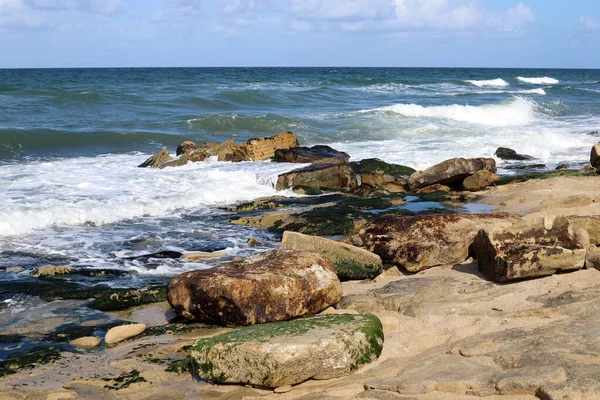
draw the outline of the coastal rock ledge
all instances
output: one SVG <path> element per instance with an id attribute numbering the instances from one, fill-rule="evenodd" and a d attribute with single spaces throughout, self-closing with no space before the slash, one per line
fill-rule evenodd
<path id="1" fill-rule="evenodd" d="M 314 252 L 283 250 L 274 250 L 244 259 L 223 264 L 214 268 L 185 273 L 171 280 L 167 289 L 168 301 L 175 312 L 184 318 L 211 322 L 227 326 L 250 325 L 285 320 L 300 316 L 312 315 L 338 302 L 342 295 L 342 288 L 333 265 Z"/>
<path id="2" fill-rule="evenodd" d="M 340 314 L 338 315 L 323 315 L 283 322 L 272 323 L 239 328 L 218 336 L 197 340 L 190 350 L 190 354 L 200 376 L 216 383 L 241 383 L 273 388 L 300 383 L 309 379 L 329 379 L 347 375 L 361 366 L 377 359 L 382 351 L 384 339 L 382 325 L 378 318 L 370 314 L 364 315 Z"/>

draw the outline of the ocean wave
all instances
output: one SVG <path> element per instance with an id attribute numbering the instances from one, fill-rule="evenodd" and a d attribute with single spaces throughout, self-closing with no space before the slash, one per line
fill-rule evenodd
<path id="1" fill-rule="evenodd" d="M 549 77 L 520 77 L 521 76 L 517 77 L 517 81 L 518 80 L 525 83 L 532 84 L 558 84 L 559 80 Z"/>
<path id="2" fill-rule="evenodd" d="M 189 128 L 194 129 L 198 129 L 209 132 L 250 132 L 262 134 L 273 134 L 277 132 L 289 130 L 294 131 L 303 127 L 303 122 L 299 119 L 277 114 L 269 113 L 262 115 L 252 115 L 231 113 L 225 114 L 208 114 L 189 119 L 186 122 Z"/>
<path id="3" fill-rule="evenodd" d="M 498 79 L 486 80 L 468 80 L 464 81 L 478 87 L 486 87 L 490 86 L 497 87 L 504 87 L 509 86 L 508 82 L 500 78 L 496 78 Z"/>
<path id="4" fill-rule="evenodd" d="M 383 112 L 395 114 L 411 118 L 440 118 L 467 123 L 494 126 L 499 126 L 522 125 L 528 124 L 536 120 L 536 103 L 531 100 L 520 97 L 515 97 L 509 101 L 504 103 L 475 106 L 454 104 L 441 106 L 423 106 L 416 104 L 397 104 L 372 110 L 362 110 L 361 113 L 372 112 Z"/>

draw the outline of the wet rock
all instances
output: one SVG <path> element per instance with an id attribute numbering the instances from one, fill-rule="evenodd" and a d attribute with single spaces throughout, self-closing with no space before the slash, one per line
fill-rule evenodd
<path id="1" fill-rule="evenodd" d="M 503 282 L 541 277 L 553 274 L 560 271 L 569 271 L 583 268 L 585 261 L 586 252 L 589 246 L 589 236 L 586 230 L 580 229 L 575 230 L 571 227 L 567 218 L 560 215 L 553 220 L 549 217 L 535 219 L 531 221 L 523 221 L 512 226 L 480 230 L 473 243 L 473 250 L 480 270 L 485 277 L 496 282 Z"/>
<path id="2" fill-rule="evenodd" d="M 248 140 L 245 145 L 245 149 L 249 157 L 254 161 L 262 161 L 271 158 L 275 155 L 275 151 L 279 149 L 287 149 L 299 146 L 297 137 L 291 132 L 283 132 L 270 137 L 256 138 Z"/>
<path id="3" fill-rule="evenodd" d="M 58 360 L 62 357 L 61 352 L 64 351 L 62 347 L 58 346 L 49 346 L 41 345 L 28 349 L 24 351 L 10 354 L 4 359 L 0 359 L 0 378 L 13 374 L 25 369 L 31 369 L 37 366 Z"/>
<path id="4" fill-rule="evenodd" d="M 427 194 L 439 192 L 451 192 L 451 188 L 445 185 L 437 184 L 432 184 L 434 185 L 427 186 L 423 188 L 419 189 L 414 193 L 418 194 Z"/>
<path id="5" fill-rule="evenodd" d="M 252 237 L 250 237 L 247 241 L 248 246 L 253 247 L 259 246 L 260 244 L 260 242 L 254 238 Z"/>
<path id="6" fill-rule="evenodd" d="M 175 251 L 171 251 L 165 250 L 167 251 L 162 251 L 154 253 L 137 256 L 127 257 L 123 259 L 128 260 L 136 260 L 146 262 L 150 259 L 154 258 L 159 259 L 167 258 L 172 259 L 177 259 L 181 257 L 183 253 Z"/>
<path id="7" fill-rule="evenodd" d="M 181 255 L 180 259 L 185 260 L 199 260 L 226 257 L 229 255 L 225 253 L 216 253 L 196 252 L 192 252 L 190 253 L 185 253 Z"/>
<path id="8" fill-rule="evenodd" d="M 177 314 L 187 319 L 208 321 L 228 326 L 246 325 L 285 320 L 298 316 L 311 315 L 337 302 L 341 297 L 341 285 L 332 264 L 315 253 L 287 250 L 269 251 L 269 252 L 220 265 L 214 268 L 185 273 L 170 281 L 167 289 L 168 301 Z"/>
<path id="9" fill-rule="evenodd" d="M 357 174 L 381 173 L 397 177 L 408 177 L 417 171 L 413 168 L 402 165 L 386 163 L 385 161 L 375 158 L 370 159 L 366 159 L 356 162 L 351 162 L 350 164 L 354 169 Z"/>
<path id="10" fill-rule="evenodd" d="M 453 186 L 451 185 L 459 184 L 466 178 L 472 175 L 479 170 L 486 170 L 493 173 L 496 173 L 496 165 L 494 159 L 490 158 L 474 158 L 470 159 L 460 158 L 454 158 L 442 162 L 426 169 L 412 174 L 408 180 L 410 190 L 415 190 L 438 183 L 439 184 Z"/>
<path id="11" fill-rule="evenodd" d="M 63 266 L 47 265 L 38 268 L 33 271 L 30 275 L 37 277 L 49 277 L 59 275 L 64 275 L 72 273 L 75 271 L 73 268 Z"/>
<path id="12" fill-rule="evenodd" d="M 503 167 L 504 169 L 513 170 L 524 170 L 541 169 L 545 169 L 548 167 L 544 164 L 518 164 L 514 165 L 508 165 Z"/>
<path id="13" fill-rule="evenodd" d="M 406 192 L 407 181 L 405 179 L 385 174 L 381 172 L 374 172 L 360 175 L 362 185 L 366 185 L 372 188 L 377 189 L 382 189 L 387 191 L 391 193 L 401 193 Z"/>
<path id="14" fill-rule="evenodd" d="M 536 158 L 526 155 L 518 154 L 515 150 L 508 148 L 503 147 L 499 147 L 494 154 L 497 157 L 503 160 L 517 160 L 521 161 L 526 160 L 533 160 Z"/>
<path id="15" fill-rule="evenodd" d="M 496 174 L 486 170 L 482 170 L 474 172 L 474 174 L 468 177 L 463 181 L 462 185 L 465 190 L 474 192 L 482 190 L 494 183 L 498 182 L 500 180 L 500 176 Z"/>
<path id="16" fill-rule="evenodd" d="M 555 169 L 556 170 L 565 170 L 570 168 L 570 165 L 565 163 L 562 163 L 558 165 Z"/>
<path id="17" fill-rule="evenodd" d="M 318 145 L 311 147 L 295 147 L 288 149 L 277 149 L 274 154 L 273 161 L 278 162 L 302 163 L 323 164 L 344 164 L 348 162 L 350 157 L 347 153 L 335 150 L 329 146 L 323 145 Z"/>
<path id="18" fill-rule="evenodd" d="M 2 269 L 7 272 L 16 272 L 25 270 L 25 268 L 21 266 L 9 266 L 2 268 Z"/>
<path id="19" fill-rule="evenodd" d="M 352 168 L 346 164 L 339 165 L 319 164 L 303 168 L 294 170 L 290 172 L 279 175 L 276 186 L 276 190 L 284 190 L 299 185 L 320 189 L 347 190 L 352 190 L 358 186 L 357 178 Z"/>
<path id="20" fill-rule="evenodd" d="M 108 344 L 114 344 L 127 339 L 131 338 L 140 334 L 146 330 L 146 324 L 130 324 L 128 325 L 122 325 L 109 329 L 105 336 L 105 342 Z"/>
<path id="21" fill-rule="evenodd" d="M 334 265 L 338 276 L 342 281 L 349 280 L 372 279 L 381 273 L 382 269 L 382 265 L 381 258 L 377 255 L 358 247 L 317 236 L 306 235 L 301 233 L 286 231 L 283 235 L 281 249 L 289 250 L 310 251 L 317 253 Z"/>
<path id="22" fill-rule="evenodd" d="M 591 151 L 590 160 L 590 164 L 595 168 L 600 168 L 600 143 L 593 146 Z"/>
<path id="23" fill-rule="evenodd" d="M 160 168 L 161 165 L 172 160 L 172 158 L 167 150 L 161 150 L 149 158 L 137 167 L 143 168 L 147 167 L 156 168 Z"/>
<path id="24" fill-rule="evenodd" d="M 435 266 L 456 264 L 465 260 L 469 254 L 469 247 L 478 231 L 483 228 L 495 226 L 508 226 L 521 218 L 514 216 L 479 214 L 443 214 L 441 215 L 430 215 L 408 216 L 387 215 L 377 218 L 367 225 L 360 233 L 366 249 L 380 256 L 383 262 L 400 266 L 409 271 L 418 271 Z"/>
<path id="25" fill-rule="evenodd" d="M 196 341 L 190 350 L 190 354 L 198 368 L 199 375 L 216 383 L 240 383 L 275 388 L 296 384 L 311 379 L 329 379 L 347 375 L 361 366 L 371 362 L 378 358 L 382 350 L 384 338 L 381 322 L 373 314 L 361 315 L 342 314 L 338 315 L 322 315 L 290 321 L 258 325 L 236 329 L 221 335 Z"/>
<path id="26" fill-rule="evenodd" d="M 177 146 L 176 152 L 176 156 L 179 156 L 189 151 L 197 149 L 199 146 L 195 142 L 191 141 L 185 141 L 181 143 Z"/>
<path id="27" fill-rule="evenodd" d="M 229 161 L 234 162 L 249 161 L 250 159 L 247 153 L 245 147 L 239 146 L 232 140 L 228 140 L 220 144 L 213 146 L 204 148 L 204 151 L 209 155 L 213 156 L 217 156 L 218 161 Z"/>
<path id="28" fill-rule="evenodd" d="M 94 348 L 99 346 L 101 342 L 100 338 L 92 336 L 85 336 L 87 337 L 83 337 L 76 339 L 70 341 L 69 344 L 74 347 L 85 349 L 89 349 Z"/>

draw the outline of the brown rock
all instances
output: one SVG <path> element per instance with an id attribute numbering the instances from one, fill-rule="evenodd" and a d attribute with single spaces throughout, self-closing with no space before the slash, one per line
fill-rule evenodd
<path id="1" fill-rule="evenodd" d="M 590 158 L 590 164 L 595 168 L 599 168 L 600 166 L 600 142 L 599 144 L 595 144 L 592 148 Z"/>
<path id="2" fill-rule="evenodd" d="M 585 267 L 589 269 L 593 268 L 599 270 L 600 270 L 600 249 L 593 245 L 588 250 L 586 254 L 586 256 Z"/>
<path id="3" fill-rule="evenodd" d="M 179 156 L 189 151 L 197 149 L 199 146 L 195 142 L 191 141 L 185 141 L 181 143 L 177 147 L 176 151 L 176 155 Z"/>
<path id="4" fill-rule="evenodd" d="M 375 172 L 373 173 L 367 173 L 361 175 L 361 183 L 368 186 L 372 188 L 378 188 L 386 190 L 391 193 L 401 193 L 406 192 L 405 185 L 406 187 L 407 181 L 404 179 L 400 178 L 390 175 L 385 174 L 381 172 Z"/>
<path id="5" fill-rule="evenodd" d="M 183 155 L 180 157 L 186 157 L 189 162 L 201 162 L 206 160 L 210 156 L 206 150 L 199 148 L 198 149 L 194 149 L 187 152 Z"/>
<path id="6" fill-rule="evenodd" d="M 223 264 L 214 268 L 185 273 L 174 279 L 169 283 L 167 290 L 168 301 L 177 314 L 191 320 L 204 320 L 228 326 L 247 325 L 286 320 L 299 316 L 312 315 L 338 302 L 342 294 L 341 284 L 331 263 L 325 260 L 316 253 L 285 250 L 278 250 L 265 253 L 244 259 Z"/>
<path id="7" fill-rule="evenodd" d="M 480 230 L 473 243 L 473 250 L 480 270 L 488 279 L 498 282 L 502 282 L 547 276 L 559 271 L 577 270 L 584 267 L 586 252 L 589 246 L 589 237 L 586 230 L 581 229 L 573 230 L 565 216 L 559 216 L 553 220 L 549 217 L 544 217 L 529 221 L 524 221 L 514 224 L 514 226 Z"/>
<path id="8" fill-rule="evenodd" d="M 181 255 L 180 259 L 185 260 L 193 260 L 210 259 L 217 258 L 226 257 L 229 255 L 225 253 L 213 253 L 195 252 L 193 253 L 185 253 Z"/>
<path id="9" fill-rule="evenodd" d="M 5 268 L 4 267 L 4 271 L 10 272 L 14 272 L 21 271 L 25 270 L 25 268 L 21 266 L 10 266 Z"/>
<path id="10" fill-rule="evenodd" d="M 144 167 L 159 168 L 160 165 L 172 160 L 172 158 L 167 150 L 161 150 L 149 158 L 137 167 L 146 168 Z"/>
<path id="11" fill-rule="evenodd" d="M 408 183 L 411 190 L 414 190 L 438 183 L 444 185 L 452 185 L 461 183 L 464 179 L 480 170 L 486 170 L 495 173 L 496 169 L 495 159 L 489 158 L 473 158 L 469 159 L 461 158 L 454 158 L 442 162 L 424 170 L 413 173 L 409 178 Z"/>
<path id="12" fill-rule="evenodd" d="M 314 165 L 304 168 L 294 170 L 290 172 L 279 175 L 276 186 L 276 190 L 282 190 L 290 188 L 297 185 L 300 185 L 318 189 L 322 188 L 342 190 L 351 190 L 359 186 L 353 168 L 346 164 L 338 165 L 321 164 L 323 165 Z"/>
<path id="13" fill-rule="evenodd" d="M 477 233 L 480 229 L 493 226 L 507 226 L 521 219 L 515 216 L 476 214 L 452 215 L 431 215 L 411 216 L 385 215 L 374 220 L 361 231 L 361 236 L 367 249 L 379 255 L 385 263 L 389 263 L 404 267 L 407 271 L 418 271 L 435 266 L 455 264 L 463 261 L 469 256 L 469 247 Z"/>
<path id="14" fill-rule="evenodd" d="M 37 268 L 30 275 L 37 277 L 43 277 L 59 275 L 65 275 L 74 272 L 74 269 L 69 267 L 48 265 Z"/>
<path id="15" fill-rule="evenodd" d="M 270 137 L 257 138 L 248 140 L 246 144 L 246 152 L 253 161 L 259 161 L 268 159 L 274 157 L 276 149 L 287 149 L 298 146 L 298 139 L 292 132 L 283 132 Z"/>
<path id="16" fill-rule="evenodd" d="M 130 324 L 128 325 L 123 325 L 115 327 L 109 329 L 105 336 L 105 342 L 108 344 L 113 344 L 130 338 L 136 336 L 145 331 L 147 325 L 143 324 Z"/>
<path id="17" fill-rule="evenodd" d="M 101 341 L 99 337 L 88 336 L 90 337 L 83 337 L 73 340 L 70 341 L 69 344 L 74 347 L 86 349 L 94 348 L 100 345 Z"/>
<path id="18" fill-rule="evenodd" d="M 494 173 L 487 170 L 479 170 L 472 175 L 464 179 L 462 183 L 464 190 L 475 192 L 475 191 L 479 191 L 484 189 L 488 186 L 500 180 L 500 176 Z"/>
<path id="19" fill-rule="evenodd" d="M 420 194 L 425 194 L 437 192 L 450 192 L 451 188 L 447 186 L 439 184 L 432 184 L 434 185 L 427 186 L 423 188 L 417 190 L 415 193 Z"/>
<path id="20" fill-rule="evenodd" d="M 336 150 L 328 146 L 322 145 L 318 145 L 311 147 L 295 147 L 288 149 L 277 149 L 272 161 L 279 162 L 303 163 L 322 164 L 343 164 L 348 162 L 350 157 L 347 153 Z"/>
<path id="21" fill-rule="evenodd" d="M 600 245 L 600 215 L 578 216 L 574 215 L 572 216 L 566 216 L 570 224 L 574 229 L 585 229 L 589 235 L 590 243 L 596 245 Z"/>

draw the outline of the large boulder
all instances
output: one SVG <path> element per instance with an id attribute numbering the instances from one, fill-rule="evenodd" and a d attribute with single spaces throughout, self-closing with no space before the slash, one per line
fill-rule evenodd
<path id="1" fill-rule="evenodd" d="M 353 169 L 347 164 L 334 165 L 328 164 L 316 164 L 279 175 L 276 185 L 276 190 L 283 190 L 299 185 L 320 189 L 351 190 L 359 186 Z"/>
<path id="2" fill-rule="evenodd" d="M 474 174 L 464 179 L 462 185 L 464 190 L 475 192 L 475 191 L 479 191 L 484 189 L 488 186 L 499 181 L 501 176 L 487 170 L 481 170 L 474 173 Z"/>
<path id="3" fill-rule="evenodd" d="M 515 216 L 484 214 L 444 214 L 442 215 L 427 215 L 411 216 L 385 215 L 374 220 L 363 229 L 360 234 L 366 249 L 380 256 L 385 263 L 389 263 L 404 267 L 406 270 L 414 272 L 435 266 L 455 264 L 463 261 L 469 256 L 469 248 L 474 238 L 480 229 L 495 226 L 507 226 L 521 219 Z"/>
<path id="4" fill-rule="evenodd" d="M 161 165 L 168 162 L 173 160 L 173 159 L 167 150 L 161 150 L 153 155 L 138 166 L 138 167 L 143 168 L 149 167 L 154 168 L 161 168 Z"/>
<path id="5" fill-rule="evenodd" d="M 415 190 L 435 184 L 449 185 L 450 186 L 462 183 L 464 179 L 472 175 L 477 171 L 484 170 L 494 173 L 496 172 L 496 167 L 495 160 L 491 158 L 473 158 L 469 159 L 461 158 L 454 158 L 442 162 L 424 170 L 413 173 L 408 180 L 410 190 Z"/>
<path id="6" fill-rule="evenodd" d="M 391 193 L 401 193 L 406 192 L 407 181 L 403 178 L 390 175 L 377 171 L 378 172 L 366 173 L 361 175 L 361 184 L 369 187 L 375 189 L 383 189 Z"/>
<path id="7" fill-rule="evenodd" d="M 347 280 L 370 279 L 374 278 L 380 274 L 382 270 L 382 262 L 379 256 L 364 249 L 344 243 L 317 236 L 306 235 L 298 232 L 285 231 L 282 238 L 281 249 L 306 251 L 311 251 L 319 254 L 325 259 L 331 262 L 335 267 L 340 280 Z"/>
<path id="8" fill-rule="evenodd" d="M 245 150 L 249 157 L 254 161 L 259 161 L 268 159 L 274 157 L 276 149 L 288 149 L 299 145 L 297 137 L 291 132 L 283 132 L 270 137 L 256 138 L 248 140 L 245 145 Z"/>
<path id="9" fill-rule="evenodd" d="M 480 270 L 485 277 L 495 282 L 503 282 L 541 277 L 553 274 L 560 271 L 578 270 L 584 267 L 586 254 L 589 247 L 589 234 L 583 229 L 573 229 L 565 216 L 557 216 L 553 221 L 551 217 L 543 217 L 527 221 L 523 221 L 512 226 L 493 229 L 483 229 L 478 232 L 473 244 L 473 251 Z"/>
<path id="10" fill-rule="evenodd" d="M 595 168 L 600 168 L 600 143 L 593 146 L 591 151 L 590 160 L 590 164 Z"/>
<path id="11" fill-rule="evenodd" d="M 331 263 L 315 253 L 289 250 L 271 251 L 244 259 L 220 265 L 214 268 L 184 273 L 170 281 L 167 288 L 168 301 L 177 314 L 191 320 L 201 320 L 229 326 L 247 325 L 286 320 L 299 316 L 312 315 L 338 302 L 342 294 L 341 284 Z"/>
<path id="12" fill-rule="evenodd" d="M 200 376 L 216 383 L 240 383 L 275 388 L 300 383 L 309 379 L 329 379 L 347 375 L 361 366 L 377 359 L 381 353 L 384 340 L 382 325 L 378 318 L 371 314 L 363 315 L 341 314 L 337 315 L 323 315 L 289 321 L 239 328 L 218 336 L 197 340 L 190 349 L 190 354 Z"/>
<path id="13" fill-rule="evenodd" d="M 277 149 L 274 154 L 273 161 L 278 162 L 302 163 L 323 164 L 343 164 L 348 162 L 350 157 L 347 153 L 335 150 L 329 146 L 323 145 L 318 145 L 311 147 L 296 147 L 288 149 Z"/>
<path id="14" fill-rule="evenodd" d="M 240 146 L 236 144 L 233 140 L 228 140 L 220 144 L 209 146 L 204 146 L 202 149 L 203 151 L 212 156 L 217 156 L 218 161 L 230 161 L 234 162 L 249 161 L 250 159 L 246 151 L 245 146 Z"/>
<path id="15" fill-rule="evenodd" d="M 535 158 L 531 156 L 517 153 L 515 150 L 508 148 L 503 147 L 499 147 L 494 154 L 497 157 L 503 160 L 517 160 L 521 161 L 528 160 L 534 160 Z"/>

